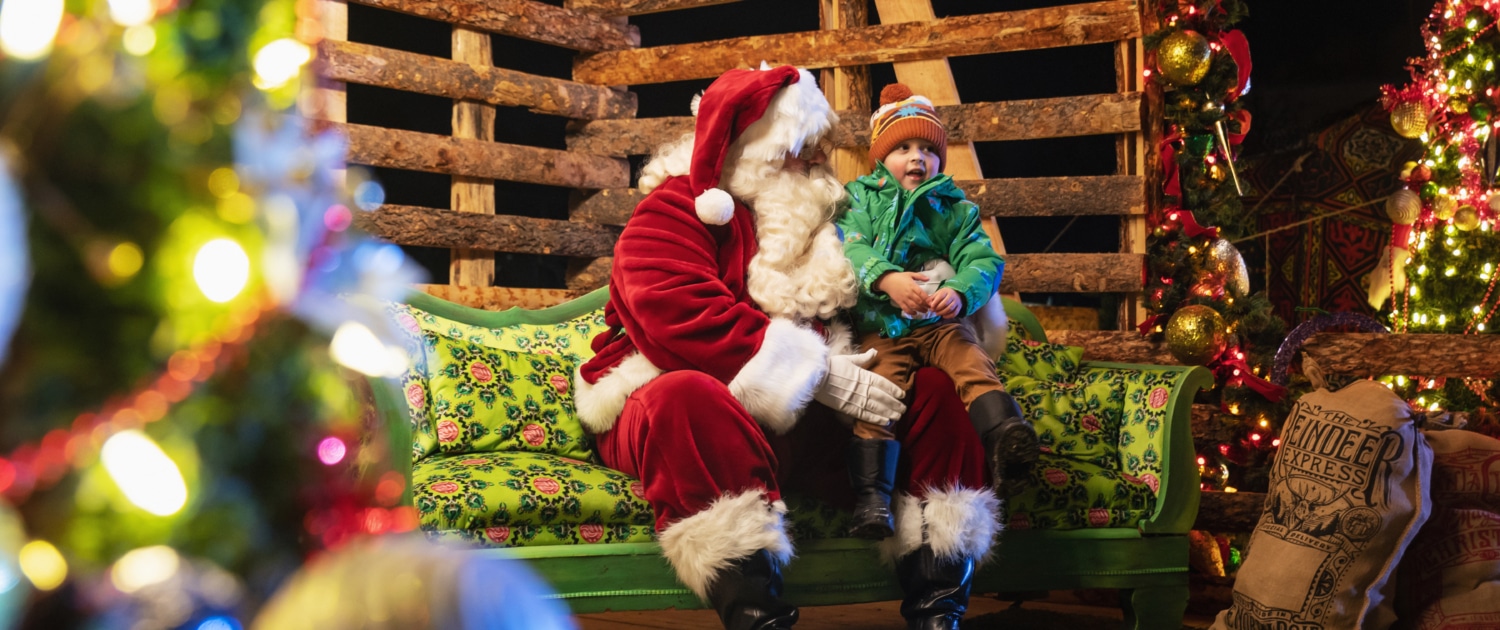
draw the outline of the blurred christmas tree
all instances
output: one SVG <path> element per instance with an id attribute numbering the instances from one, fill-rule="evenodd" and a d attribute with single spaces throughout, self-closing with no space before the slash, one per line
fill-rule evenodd
<path id="1" fill-rule="evenodd" d="M 290 0 L 83 0 L 4 0 L 0 2 L 0 251 L 0 449 L 0 491 L 20 515 L 0 510 L 0 628 L 10 625 L 31 588 L 31 626 L 98 617 L 106 627 L 195 627 L 213 617 L 234 628 L 307 556 L 358 534 L 413 528 L 416 516 L 395 506 L 404 488 L 398 476 L 381 475 L 387 445 L 362 443 L 359 394 L 347 366 L 378 375 L 396 370 L 377 318 L 336 297 L 347 292 L 393 299 L 417 278 L 396 247 L 349 232 L 352 198 L 379 199 L 378 185 L 343 169 L 343 140 L 309 133 L 293 106 L 316 106 L 316 93 L 301 73 L 319 36 L 314 2 Z"/>
<path id="2" fill-rule="evenodd" d="M 1419 161 L 1406 164 L 1400 176 L 1403 186 L 1388 198 L 1386 209 L 1395 226 L 1377 276 L 1379 291 L 1372 291 L 1372 304 L 1390 300 L 1387 315 L 1395 332 L 1469 334 L 1493 333 L 1491 320 L 1500 302 L 1496 265 L 1500 263 L 1500 241 L 1494 234 L 1495 213 L 1500 210 L 1500 190 L 1496 190 L 1497 153 L 1495 112 L 1500 99 L 1496 62 L 1500 57 L 1500 6 L 1492 2 L 1438 1 L 1421 30 L 1428 54 L 1410 60 L 1411 82 L 1404 86 L 1383 86 L 1383 102 L 1399 135 L 1421 140 L 1425 150 Z M 1492 406 L 1496 396 L 1491 379 L 1447 379 L 1400 375 L 1384 379 L 1408 400 L 1427 410 L 1470 410 Z"/>
<path id="3" fill-rule="evenodd" d="M 1140 331 L 1164 339 L 1174 356 L 1183 363 L 1205 365 L 1214 371 L 1218 386 L 1205 397 L 1219 408 L 1214 419 L 1231 438 L 1200 454 L 1205 489 L 1219 489 L 1231 484 L 1256 487 L 1275 448 L 1280 421 L 1285 417 L 1284 389 L 1263 379 L 1285 332 L 1285 323 L 1273 314 L 1264 292 L 1250 293 L 1248 269 L 1232 241 L 1247 235 L 1254 224 L 1240 203 L 1241 185 L 1234 164 L 1234 148 L 1249 130 L 1250 116 L 1238 98 L 1249 89 L 1250 61 L 1248 42 L 1238 30 L 1226 30 L 1247 15 L 1245 4 L 1237 0 L 1206 0 L 1199 2 L 1168 0 L 1154 4 L 1162 27 L 1145 39 L 1155 69 L 1146 71 L 1162 88 L 1165 126 L 1161 152 L 1163 208 L 1148 215 L 1146 305 L 1150 315 Z"/>

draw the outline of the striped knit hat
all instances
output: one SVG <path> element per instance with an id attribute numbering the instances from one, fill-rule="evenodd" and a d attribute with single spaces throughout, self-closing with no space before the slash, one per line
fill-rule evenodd
<path id="1" fill-rule="evenodd" d="M 877 165 L 902 141 L 917 138 L 928 140 L 935 145 L 941 171 L 946 161 L 947 134 L 943 123 L 938 117 L 930 100 L 923 96 L 913 94 L 909 87 L 901 83 L 893 83 L 883 89 L 880 96 L 881 107 L 872 114 L 870 156 Z"/>

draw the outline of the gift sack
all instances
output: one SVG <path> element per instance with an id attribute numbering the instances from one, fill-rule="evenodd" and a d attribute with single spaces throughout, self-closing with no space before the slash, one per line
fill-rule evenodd
<path id="1" fill-rule="evenodd" d="M 1432 515 L 1402 560 L 1398 572 L 1396 604 L 1398 627 L 1419 630 L 1500 628 L 1500 441 L 1468 430 L 1426 431 L 1427 441 L 1434 454 L 1431 488 Z"/>
<path id="2" fill-rule="evenodd" d="M 1230 608 L 1219 613 L 1213 628 L 1256 629 L 1388 628 L 1395 618 L 1389 596 L 1394 584 L 1394 568 L 1428 515 L 1427 482 L 1433 456 L 1411 421 L 1407 404 L 1381 384 L 1360 380 L 1336 392 L 1318 390 L 1300 398 L 1282 431 L 1282 443 L 1271 470 L 1269 490 L 1261 518 L 1251 536 L 1245 561 L 1237 576 Z"/>

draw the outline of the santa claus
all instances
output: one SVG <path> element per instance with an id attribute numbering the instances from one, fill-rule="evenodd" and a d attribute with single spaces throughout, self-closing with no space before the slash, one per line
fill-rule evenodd
<path id="1" fill-rule="evenodd" d="M 901 444 L 893 507 L 897 534 L 881 544 L 907 595 L 900 612 L 917 628 L 955 628 L 966 607 L 974 565 L 987 555 L 999 525 L 979 441 L 949 379 L 937 369 L 920 372 L 908 393 L 861 367 L 868 357 L 853 354 L 847 328 L 823 324 L 855 301 L 855 279 L 831 219 L 844 190 L 826 165 L 820 140 L 838 120 L 807 70 L 786 67 L 728 71 L 694 100 L 695 133 L 658 151 L 640 176 L 643 198 L 617 243 L 605 316 L 609 329 L 593 340 L 596 356 L 578 369 L 575 399 L 580 419 L 595 436 L 605 464 L 640 478 L 654 512 L 660 545 L 681 582 L 713 605 L 728 628 L 785 628 L 796 622 L 798 609 L 781 599 L 781 567 L 793 556 L 781 491 L 807 483 L 801 471 L 792 475 L 788 452 L 837 453 L 847 439 L 847 431 L 817 431 L 815 425 L 832 421 L 832 409 L 856 420 L 891 426 Z"/>

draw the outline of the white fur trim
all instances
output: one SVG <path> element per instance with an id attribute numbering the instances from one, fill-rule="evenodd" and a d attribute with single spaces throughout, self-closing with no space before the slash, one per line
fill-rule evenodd
<path id="1" fill-rule="evenodd" d="M 592 385 L 586 382 L 576 370 L 574 382 L 574 403 L 580 422 L 584 427 L 595 434 L 607 431 L 613 426 L 623 409 L 629 395 L 661 374 L 662 370 L 654 365 L 643 355 L 637 353 L 628 357 L 599 378 L 598 382 Z"/>
<path id="2" fill-rule="evenodd" d="M 708 589 L 721 571 L 733 561 L 763 549 L 767 550 L 778 565 L 785 565 L 792 556 L 793 550 L 785 525 L 786 506 L 782 501 L 767 502 L 765 493 L 759 489 L 736 495 L 724 495 L 698 513 L 670 524 L 659 533 L 658 540 L 664 555 L 674 569 L 679 580 L 701 598 L 706 600 Z"/>
<path id="3" fill-rule="evenodd" d="M 695 208 L 698 218 L 705 223 L 711 225 L 723 225 L 729 222 L 735 212 L 735 203 L 729 193 L 719 188 L 710 188 L 695 198 Z"/>
<path id="4" fill-rule="evenodd" d="M 766 113 L 759 119 L 747 127 L 735 144 L 743 148 L 742 157 L 753 161 L 780 164 L 788 151 L 795 153 L 800 151 L 806 143 L 822 136 L 834 127 L 838 119 L 810 72 L 799 68 L 799 80 L 778 91 L 768 105 Z"/>
<path id="5" fill-rule="evenodd" d="M 763 425 L 777 434 L 784 434 L 792 428 L 800 413 L 811 400 L 816 389 L 827 374 L 828 351 L 822 338 L 810 329 L 783 318 L 772 318 L 763 338 L 760 349 L 741 369 L 729 384 L 730 393 Z"/>
<path id="6" fill-rule="evenodd" d="M 842 320 L 835 320 L 827 323 L 825 336 L 829 350 L 829 356 L 833 356 L 858 353 L 859 349 L 855 344 L 853 332 L 850 326 Z"/>
<path id="7" fill-rule="evenodd" d="M 1003 527 L 998 519 L 999 501 L 989 489 L 973 489 L 956 487 L 945 490 L 930 490 L 925 500 L 920 501 L 906 493 L 899 493 L 892 499 L 897 533 L 880 544 L 882 559 L 893 562 L 927 543 L 939 558 L 972 558 L 980 565 L 989 559 L 994 540 Z"/>

